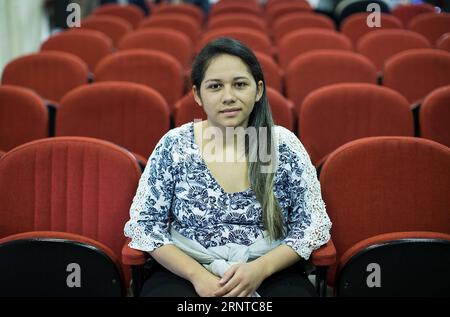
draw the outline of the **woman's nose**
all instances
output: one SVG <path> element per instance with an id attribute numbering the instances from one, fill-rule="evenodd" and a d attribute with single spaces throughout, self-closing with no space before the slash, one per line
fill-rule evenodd
<path id="1" fill-rule="evenodd" d="M 234 93 L 232 87 L 229 87 L 225 86 L 223 95 L 222 100 L 223 104 L 230 104 L 235 102 L 235 98 Z"/>

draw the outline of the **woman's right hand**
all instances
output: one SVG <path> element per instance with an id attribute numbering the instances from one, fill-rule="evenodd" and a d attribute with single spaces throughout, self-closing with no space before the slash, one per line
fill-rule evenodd
<path id="1" fill-rule="evenodd" d="M 194 277 L 191 281 L 197 293 L 201 297 L 214 297 L 214 292 L 218 290 L 221 286 L 219 283 L 220 278 L 205 269 Z"/>

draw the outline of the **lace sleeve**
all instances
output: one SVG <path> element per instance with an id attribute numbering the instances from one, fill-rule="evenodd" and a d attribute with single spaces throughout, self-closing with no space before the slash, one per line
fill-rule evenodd
<path id="1" fill-rule="evenodd" d="M 137 191 L 133 200 L 130 210 L 130 219 L 126 224 L 124 230 L 125 236 L 132 239 L 129 245 L 132 248 L 149 252 L 166 244 L 172 244 L 169 232 L 169 216 L 173 194 L 174 185 L 173 174 L 173 160 L 172 153 L 173 139 L 167 134 L 161 138 L 149 158 L 145 169 L 140 179 Z"/>
<path id="2" fill-rule="evenodd" d="M 321 195 L 320 183 L 318 182 L 316 171 L 306 151 L 298 138 L 291 132 L 285 129 L 284 133 L 280 133 L 289 150 L 290 154 L 291 183 L 290 186 L 291 207 L 287 221 L 287 235 L 283 242 L 294 249 L 303 259 L 308 260 L 312 252 L 323 244 L 327 243 L 330 237 L 331 222 L 326 212 L 325 205 Z"/>

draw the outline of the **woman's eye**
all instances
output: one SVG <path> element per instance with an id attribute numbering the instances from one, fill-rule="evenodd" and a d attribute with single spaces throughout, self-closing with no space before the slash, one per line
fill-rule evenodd
<path id="1" fill-rule="evenodd" d="M 210 89 L 214 90 L 220 88 L 220 84 L 215 83 L 217 84 L 212 84 L 208 85 L 208 89 Z"/>
<path id="2" fill-rule="evenodd" d="M 245 82 L 238 82 L 234 85 L 236 85 L 236 87 L 241 88 L 243 88 L 247 86 L 247 83 Z"/>

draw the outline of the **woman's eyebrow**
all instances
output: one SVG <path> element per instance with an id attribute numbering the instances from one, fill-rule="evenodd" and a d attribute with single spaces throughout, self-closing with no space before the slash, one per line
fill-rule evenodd
<path id="1" fill-rule="evenodd" d="M 237 76 L 239 77 L 234 77 L 233 80 L 246 79 L 248 80 L 250 78 L 243 76 Z M 220 79 L 209 79 L 204 81 L 206 82 L 204 83 L 211 81 L 223 81 Z"/>

